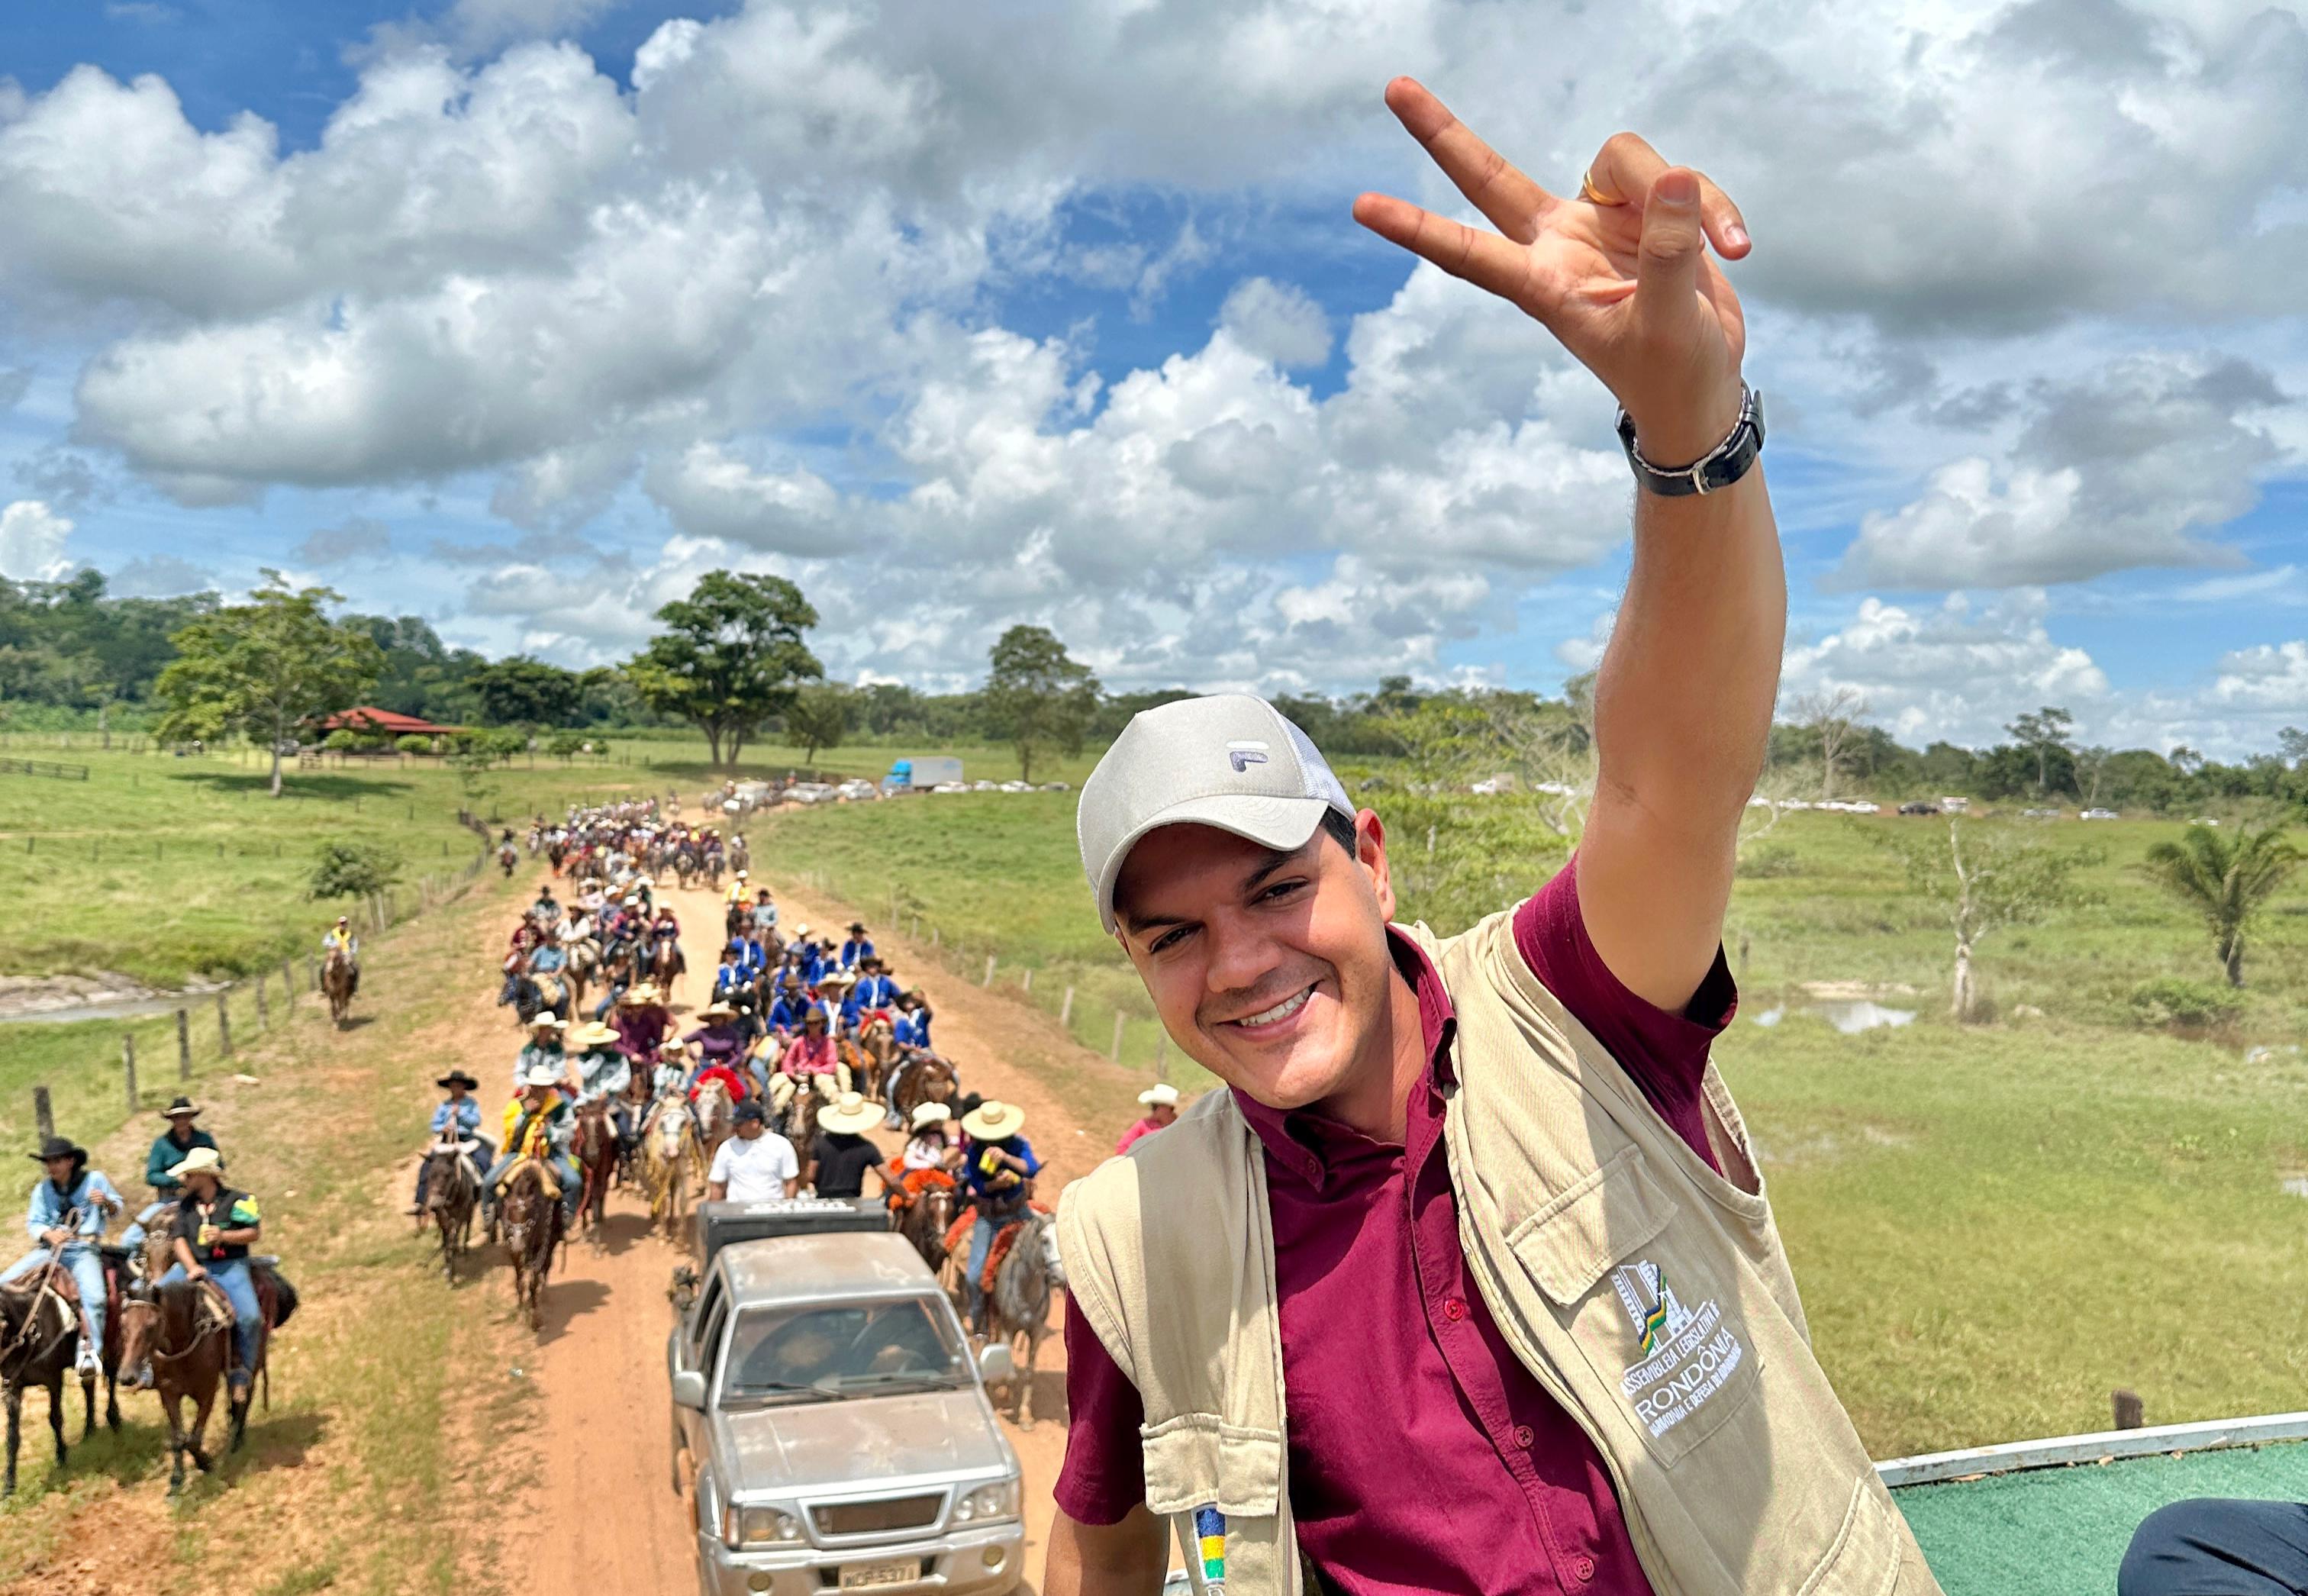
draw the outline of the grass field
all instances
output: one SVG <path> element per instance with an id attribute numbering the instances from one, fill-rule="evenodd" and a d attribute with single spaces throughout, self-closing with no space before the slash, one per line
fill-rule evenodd
<path id="1" fill-rule="evenodd" d="M 2246 965 L 2252 985 L 2240 1022 L 2217 1038 L 2192 1040 L 2139 1029 L 2126 998 L 2135 984 L 2157 976 L 2218 979 L 2204 933 L 2131 867 L 2151 841 L 2179 833 L 2172 823 L 2065 824 L 2059 838 L 2099 844 L 2106 859 L 2085 874 L 2099 902 L 1981 944 L 1981 976 L 2005 1020 L 1961 1027 L 1945 1018 L 1950 937 L 1870 830 L 1933 822 L 1795 815 L 1770 835 L 1769 863 L 1737 884 L 1727 939 L 1743 969 L 1743 1010 L 1716 1052 L 1753 1126 L 1821 1351 L 1877 1456 L 2106 1427 L 2111 1388 L 2140 1390 L 2152 1423 L 2295 1408 L 2308 1363 L 2300 1305 L 2308 1298 L 2307 1209 L 2280 1182 L 2308 1169 L 2308 1063 L 2290 1048 L 2308 1024 L 2308 902 L 2297 886 L 2264 918 Z M 1117 1007 L 1127 1014 L 1124 1062 L 1151 1069 L 1157 1033 L 1135 977 L 1096 924 L 1076 861 L 1071 796 L 987 794 L 783 813 L 755 839 L 771 870 L 813 871 L 853 905 L 938 929 L 944 971 L 900 973 L 928 982 L 981 979 L 989 952 L 1004 983 L 1032 969 L 1032 996 L 1052 1011 L 1073 987 L 1075 1036 L 1105 1050 Z M 1806 1008 L 1803 982 L 1864 982 L 1916 1021 L 1847 1037 Z M 1533 837 L 1528 864 L 1499 867 L 1511 896 L 1529 890 L 1558 864 L 1561 846 Z M 1169 1076 L 1192 1087 L 1210 1079 L 1169 1049 Z"/>

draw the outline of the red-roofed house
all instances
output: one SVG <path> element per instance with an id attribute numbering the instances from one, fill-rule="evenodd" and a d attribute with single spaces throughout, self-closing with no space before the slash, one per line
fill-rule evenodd
<path id="1" fill-rule="evenodd" d="M 322 734 L 346 729 L 358 733 L 395 737 L 407 735 L 426 736 L 453 736 L 461 734 L 465 728 L 433 723 L 423 719 L 368 706 L 357 706 L 323 716 L 314 724 Z"/>

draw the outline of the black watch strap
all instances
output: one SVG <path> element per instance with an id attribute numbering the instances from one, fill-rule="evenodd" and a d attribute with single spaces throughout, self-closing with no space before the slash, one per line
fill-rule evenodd
<path id="1" fill-rule="evenodd" d="M 1761 395 L 1751 387 L 1743 387 L 1743 402 L 1738 420 L 1726 438 L 1706 455 L 1688 465 L 1674 468 L 1661 467 L 1643 458 L 1638 448 L 1633 420 L 1622 407 L 1615 426 L 1641 488 L 1666 497 L 1702 495 L 1729 487 L 1746 474 L 1759 457 L 1766 436 Z"/>

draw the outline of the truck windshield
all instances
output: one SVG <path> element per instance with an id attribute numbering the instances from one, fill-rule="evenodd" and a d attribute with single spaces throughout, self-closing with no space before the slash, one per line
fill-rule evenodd
<path id="1" fill-rule="evenodd" d="M 903 1389 L 946 1389 L 964 1387 L 971 1378 L 969 1360 L 948 1323 L 926 1299 L 909 1299 L 887 1303 L 750 1309 L 740 1313 L 730 1340 L 722 1389 L 724 1405 L 836 1398 L 856 1394 L 884 1394 Z"/>

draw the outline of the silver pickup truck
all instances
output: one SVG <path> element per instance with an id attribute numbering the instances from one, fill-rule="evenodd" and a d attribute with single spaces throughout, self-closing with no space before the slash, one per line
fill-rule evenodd
<path id="1" fill-rule="evenodd" d="M 786 1235 L 710 1249 L 702 1284 L 667 1342 L 677 1488 L 688 1493 L 693 1514 L 701 1591 L 707 1596 L 820 1596 L 837 1590 L 998 1596 L 1017 1587 L 1024 1573 L 1020 1463 L 1000 1430 L 983 1384 L 1012 1375 L 1007 1347 L 989 1347 L 974 1364 L 960 1324 L 937 1282 L 909 1242 L 889 1232 Z"/>

